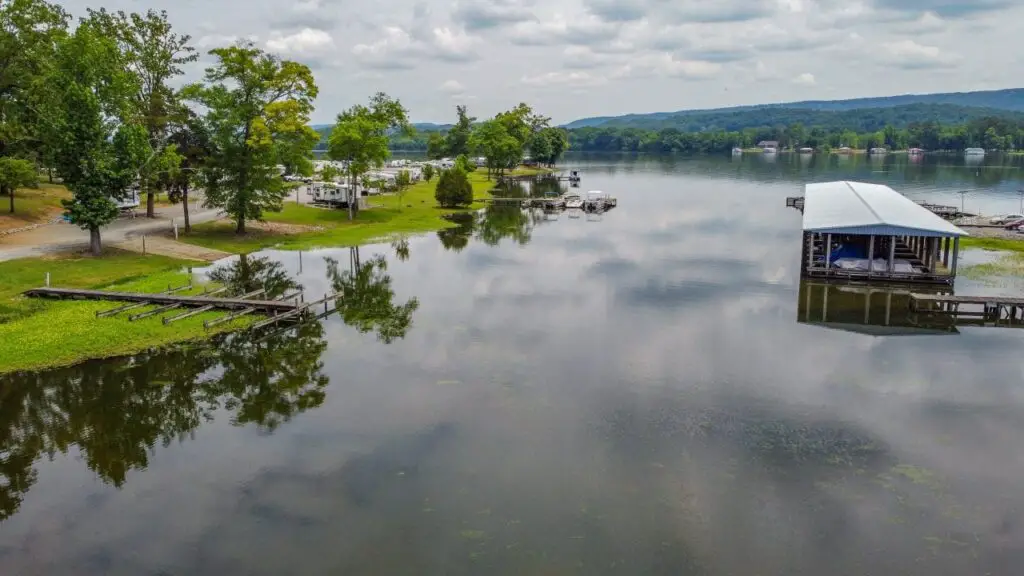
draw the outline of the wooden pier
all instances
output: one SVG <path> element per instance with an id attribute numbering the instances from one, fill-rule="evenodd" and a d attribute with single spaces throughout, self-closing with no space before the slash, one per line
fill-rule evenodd
<path id="1" fill-rule="evenodd" d="M 253 308 L 261 312 L 273 314 L 294 310 L 298 305 L 294 302 L 271 300 L 253 300 L 241 298 L 220 298 L 207 295 L 185 296 L 170 294 L 135 293 L 77 289 L 53 288 L 35 288 L 25 292 L 26 296 L 43 298 L 118 301 L 163 306 L 176 305 L 182 307 L 199 307 L 214 306 L 209 309 L 234 310 Z"/>
<path id="2" fill-rule="evenodd" d="M 1001 296 L 960 296 L 952 295 L 911 293 L 910 298 L 910 307 L 912 311 L 936 314 L 943 314 L 959 317 L 978 318 L 989 321 L 1006 321 L 1012 323 L 1024 323 L 1024 298 L 1017 298 Z"/>

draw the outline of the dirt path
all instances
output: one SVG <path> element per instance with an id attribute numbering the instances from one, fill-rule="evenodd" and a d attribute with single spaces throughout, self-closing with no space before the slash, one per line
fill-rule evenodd
<path id="1" fill-rule="evenodd" d="M 199 246 L 176 241 L 171 238 L 159 235 L 147 235 L 144 240 L 140 235 L 112 245 L 115 247 L 141 253 L 161 255 L 176 258 L 212 262 L 231 256 L 233 254 Z"/>
<path id="2" fill-rule="evenodd" d="M 40 256 L 55 252 L 84 249 L 89 243 L 89 237 L 87 232 L 71 224 L 60 222 L 42 226 L 22 232 L 0 237 L 0 261 L 18 258 Z M 132 240 L 139 235 L 160 235 L 172 233 L 174 221 L 180 221 L 181 207 L 173 207 L 169 209 L 157 209 L 157 218 L 151 219 L 141 217 L 120 219 L 101 229 L 104 244 L 115 245 Z M 215 220 L 221 216 L 218 210 L 193 210 L 191 221 L 195 224 Z"/>

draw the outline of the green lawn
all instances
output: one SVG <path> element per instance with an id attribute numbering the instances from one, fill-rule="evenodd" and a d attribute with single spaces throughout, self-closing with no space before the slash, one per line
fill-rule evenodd
<path id="1" fill-rule="evenodd" d="M 0 198 L 0 230 L 17 228 L 43 221 L 64 211 L 60 200 L 72 198 L 70 192 L 62 185 L 42 183 L 35 189 L 18 189 L 15 193 L 15 214 L 9 212 L 10 199 L 6 196 Z"/>
<path id="2" fill-rule="evenodd" d="M 46 271 L 51 273 L 51 286 L 148 292 L 156 292 L 188 284 L 191 276 L 185 267 L 195 263 L 154 255 L 143 255 L 112 250 L 100 258 L 25 259 L 0 262 L 0 354 L 0 373 L 73 364 L 87 359 L 130 354 L 154 347 L 204 336 L 203 321 L 218 315 L 212 312 L 164 326 L 159 315 L 130 323 L 125 316 L 97 319 L 94 312 L 117 307 L 118 303 L 87 301 L 51 301 L 21 297 L 20 292 L 44 285 Z M 241 325 L 229 323 L 217 328 L 223 330 Z"/>
<path id="3" fill-rule="evenodd" d="M 243 236 L 234 234 L 234 224 L 226 221 L 212 222 L 194 226 L 191 235 L 181 236 L 180 240 L 209 248 L 235 253 L 248 253 L 273 246 L 284 249 L 307 249 L 321 247 L 357 245 L 388 238 L 394 235 L 427 232 L 453 226 L 443 215 L 466 210 L 440 209 L 433 198 L 437 178 L 429 182 L 421 182 L 409 187 L 402 195 L 392 194 L 369 197 L 372 208 L 358 212 L 356 220 L 350 222 L 346 210 L 318 208 L 286 202 L 281 212 L 264 214 L 265 221 L 305 226 L 318 228 L 297 234 L 273 233 L 253 229 Z M 469 175 L 476 201 L 469 209 L 480 209 L 494 183 L 487 179 L 486 172 L 481 170 Z"/>
<path id="4" fill-rule="evenodd" d="M 961 248 L 973 248 L 997 251 L 1018 252 L 1024 252 L 1024 234 L 1020 240 L 986 237 L 961 237 L 960 242 Z"/>

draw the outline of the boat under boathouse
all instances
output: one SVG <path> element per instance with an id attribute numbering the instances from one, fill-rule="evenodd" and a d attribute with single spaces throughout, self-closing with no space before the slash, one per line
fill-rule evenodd
<path id="1" fill-rule="evenodd" d="M 969 234 L 885 185 L 845 181 L 806 184 L 803 202 L 803 242 L 802 271 L 803 277 L 862 281 L 952 284 L 956 275 L 959 238 Z"/>

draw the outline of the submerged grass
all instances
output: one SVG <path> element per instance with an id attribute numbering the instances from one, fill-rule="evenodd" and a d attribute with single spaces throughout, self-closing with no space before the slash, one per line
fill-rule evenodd
<path id="1" fill-rule="evenodd" d="M 454 213 L 463 212 L 467 209 L 443 209 L 437 206 L 434 196 L 437 178 L 429 182 L 420 182 L 410 187 L 402 194 L 389 194 L 370 198 L 371 208 L 359 212 L 355 220 L 350 222 L 347 211 L 314 207 L 286 202 L 281 212 L 264 214 L 266 222 L 308 227 L 304 230 L 284 232 L 253 230 L 242 236 L 235 234 L 233 223 L 222 221 L 202 224 L 194 227 L 190 235 L 180 237 L 181 241 L 232 253 L 247 253 L 270 247 L 285 249 L 304 249 L 365 244 L 400 234 L 428 232 L 455 226 L 445 216 Z M 480 209 L 495 184 L 495 180 L 488 180 L 486 171 L 480 170 L 469 175 L 476 202 L 467 210 Z M 528 173 L 541 173 L 547 169 L 520 169 L 537 171 Z"/>
<path id="2" fill-rule="evenodd" d="M 961 248 L 972 248 L 996 251 L 1017 252 L 1024 253 L 1024 234 L 1020 240 L 991 237 L 961 237 L 960 242 Z"/>
<path id="3" fill-rule="evenodd" d="M 43 285 L 46 272 L 50 272 L 53 286 L 144 292 L 157 292 L 188 283 L 192 275 L 185 268 L 188 262 L 160 256 L 110 251 L 101 258 L 79 257 L 41 260 L 37 258 L 0 262 L 0 373 L 73 364 L 87 359 L 122 355 L 205 335 L 203 321 L 218 315 L 213 312 L 164 326 L 159 315 L 134 322 L 128 321 L 127 316 L 97 319 L 94 313 L 118 306 L 115 302 L 77 301 L 50 301 L 26 298 L 19 294 L 25 290 Z M 228 323 L 219 327 L 219 331 L 235 328 L 240 324 Z M 138 314 L 146 308 L 131 311 Z"/>

